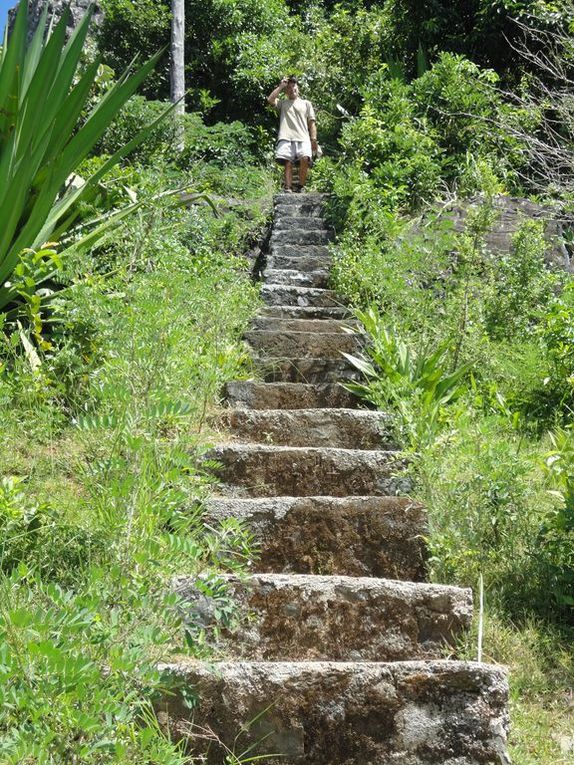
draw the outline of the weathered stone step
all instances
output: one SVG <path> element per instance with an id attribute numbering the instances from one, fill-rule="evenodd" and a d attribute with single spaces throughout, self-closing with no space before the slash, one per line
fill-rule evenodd
<path id="1" fill-rule="evenodd" d="M 296 255 L 278 254 L 268 256 L 266 263 L 266 272 L 276 270 L 297 270 L 302 272 L 321 271 L 325 271 L 329 272 L 332 264 L 332 259 L 330 255 Z"/>
<path id="2" fill-rule="evenodd" d="M 259 356 L 288 357 L 298 358 L 307 357 L 325 359 L 340 359 L 342 353 L 359 354 L 364 345 L 364 337 L 358 334 L 338 332 L 334 333 L 289 332 L 258 330 L 253 330 L 245 333 L 245 338 Z"/>
<path id="3" fill-rule="evenodd" d="M 317 245 L 326 244 L 332 240 L 333 236 L 330 230 L 326 229 L 308 229 L 293 226 L 286 229 L 280 229 L 274 228 L 272 232 L 270 242 L 272 246 L 283 244 L 310 245 L 314 244 Z"/>
<path id="4" fill-rule="evenodd" d="M 302 260 L 309 257 L 318 258 L 325 258 L 331 260 L 331 256 L 328 245 L 301 245 L 278 244 L 274 245 L 270 245 L 270 257 L 287 257 Z"/>
<path id="5" fill-rule="evenodd" d="M 261 288 L 261 295 L 264 302 L 270 306 L 281 306 L 285 305 L 289 306 L 322 308 L 327 307 L 339 307 L 340 303 L 335 292 L 331 290 L 314 288 L 282 285 L 264 284 Z"/>
<path id="6" fill-rule="evenodd" d="M 344 389 L 341 385 L 325 383 L 319 384 L 289 383 L 265 383 L 250 381 L 228 383 L 225 387 L 224 394 L 230 405 L 237 408 L 262 409 L 328 408 L 332 407 L 343 408 L 358 407 L 360 402 L 355 395 Z"/>
<path id="7" fill-rule="evenodd" d="M 185 739 L 191 754 L 206 756 L 206 765 L 221 765 L 228 750 L 246 751 L 251 745 L 250 756 L 262 755 L 264 765 L 500 765 L 505 760 L 508 692 L 507 674 L 504 668 L 469 662 L 446 661 L 382 663 L 286 662 L 224 662 L 208 665 L 188 659 L 160 666 L 173 677 L 175 687 L 184 687 L 188 693 L 177 692 L 164 698 L 159 716 L 175 739 Z M 185 700 L 191 691 L 199 700 L 191 710 Z M 212 736 L 196 735 L 210 729 Z"/>
<path id="8" fill-rule="evenodd" d="M 334 496 L 373 495 L 390 495 L 407 492 L 410 487 L 409 479 L 396 473 L 404 468 L 404 462 L 395 451 L 277 446 L 271 446 L 259 444 L 219 444 L 209 452 L 209 457 L 222 465 L 216 472 L 229 489 L 234 488 L 240 489 L 244 496 L 259 497 L 284 495 L 299 496 L 329 495 Z"/>
<path id="9" fill-rule="evenodd" d="M 329 231 L 324 219 L 322 216 L 298 215 L 280 215 L 276 213 L 273 225 L 273 232 L 293 229 L 304 230 L 320 230 Z"/>
<path id="10" fill-rule="evenodd" d="M 308 271 L 296 269 L 276 269 L 266 268 L 263 275 L 263 279 L 266 283 L 281 284 L 293 286 L 313 287 L 324 289 L 328 287 L 329 277 L 329 272 L 325 270 L 310 270 Z"/>
<path id="11" fill-rule="evenodd" d="M 279 318 L 257 315 L 252 322 L 252 328 L 255 330 L 284 332 L 339 333 L 348 334 L 351 332 L 357 332 L 360 328 L 360 323 L 352 319 L 343 320 L 335 319 L 301 319 Z"/>
<path id="12" fill-rule="evenodd" d="M 226 411 L 217 417 L 217 424 L 239 439 L 252 442 L 294 446 L 318 446 L 358 449 L 396 449 L 396 443 L 391 434 L 391 418 L 383 412 L 354 409 L 288 409 L 256 410 L 234 409 Z"/>
<path id="13" fill-rule="evenodd" d="M 352 315 L 349 309 L 343 306 L 333 307 L 326 307 L 291 305 L 268 305 L 259 312 L 259 315 L 264 317 L 287 318 L 312 319 L 345 319 Z"/>
<path id="14" fill-rule="evenodd" d="M 282 358 L 269 356 L 253 357 L 254 368 L 266 382 L 295 382 L 311 384 L 316 383 L 354 381 L 360 379 L 360 373 L 344 358 L 337 359 L 304 357 L 292 358 Z"/>
<path id="15" fill-rule="evenodd" d="M 287 205 L 295 207 L 307 204 L 312 202 L 323 204 L 329 197 L 329 195 L 325 193 L 315 192 L 305 192 L 301 194 L 283 193 L 276 194 L 273 202 L 277 205 Z"/>
<path id="16" fill-rule="evenodd" d="M 294 216 L 292 217 L 322 216 L 325 206 L 323 200 L 315 200 L 307 198 L 305 201 L 297 199 L 297 203 L 292 204 L 280 202 L 275 204 L 274 212 L 276 217 L 285 217 Z"/>
<path id="17" fill-rule="evenodd" d="M 428 552 L 423 537 L 428 533 L 427 516 L 422 506 L 406 497 L 377 497 L 367 496 L 345 497 L 316 496 L 312 497 L 280 497 L 249 499 L 211 499 L 206 503 L 204 521 L 212 526 L 232 516 L 245 524 L 258 547 L 259 555 L 253 566 L 254 571 L 320 574 L 338 574 L 350 576 L 370 576 L 415 581 L 425 581 Z"/>
<path id="18" fill-rule="evenodd" d="M 224 630 L 213 648 L 227 657 L 261 661 L 398 661 L 440 658 L 462 633 L 470 627 L 472 616 L 472 590 L 449 586 L 363 577 L 274 574 L 253 574 L 245 579 L 232 574 L 220 576 L 243 617 L 242 623 L 232 632 Z M 205 595 L 205 588 L 195 576 L 180 576 L 173 581 L 174 590 L 187 604 L 185 610 L 192 619 L 206 628 L 217 626 L 217 600 Z"/>

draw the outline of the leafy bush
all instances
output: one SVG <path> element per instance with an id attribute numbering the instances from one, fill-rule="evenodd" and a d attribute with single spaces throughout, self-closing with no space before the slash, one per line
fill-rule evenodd
<path id="1" fill-rule="evenodd" d="M 186 78 L 189 88 L 187 101 L 192 111 L 200 110 L 207 104 L 213 109 L 213 118 L 247 120 L 256 112 L 263 114 L 267 88 L 287 70 L 293 69 L 302 37 L 299 32 L 297 18 L 291 18 L 284 0 L 187 0 L 185 11 L 188 19 L 185 44 Z M 99 45 L 106 63 L 117 71 L 122 71 L 134 57 L 144 51 L 154 51 L 164 47 L 170 40 L 170 4 L 168 0 L 137 2 L 130 0 L 102 0 L 105 19 L 99 34 Z M 147 78 L 144 91 L 146 97 L 165 99 L 169 96 L 169 70 L 167 53 L 159 63 L 155 74 Z"/>
<path id="2" fill-rule="evenodd" d="M 548 590 L 559 608 L 568 608 L 570 619 L 574 621 L 574 445 L 571 428 L 567 430 L 559 429 L 550 434 L 552 449 L 546 456 L 545 465 L 547 474 L 552 491 L 559 501 L 558 506 L 552 508 L 546 515 L 541 525 L 539 539 L 541 548 L 539 553 L 546 563 L 548 571 Z"/>
<path id="3" fill-rule="evenodd" d="M 162 0 L 158 2 L 151 0 L 100 0 L 99 4 L 103 12 L 103 20 L 97 35 L 98 45 L 104 60 L 114 71 L 117 75 L 126 69 L 136 56 L 148 55 L 164 48 L 169 44 L 171 27 L 170 4 Z M 143 85 L 143 91 L 146 96 L 156 99 L 169 98 L 169 53 L 165 52 L 154 71 L 148 75 Z"/>
<path id="4" fill-rule="evenodd" d="M 246 125 L 238 121 L 227 123 L 220 122 L 210 126 L 204 125 L 199 115 L 188 115 L 185 121 L 185 146 L 184 150 L 177 159 L 177 163 L 184 168 L 189 167 L 195 162 L 200 160 L 225 166 L 241 165 L 252 163 L 256 157 L 258 147 L 255 141 L 252 129 Z"/>
<path id="5" fill-rule="evenodd" d="M 440 179 L 440 152 L 431 136 L 415 127 L 411 106 L 407 97 L 405 86 L 396 81 L 390 87 L 391 92 L 384 112 L 377 112 L 369 103 L 364 106 L 357 120 L 348 123 L 343 130 L 341 144 L 346 161 L 356 161 L 364 171 L 368 172 L 372 182 L 383 194 L 388 206 L 392 209 L 403 206 L 414 208 L 435 195 Z"/>
<path id="6" fill-rule="evenodd" d="M 506 183 L 507 187 L 516 186 L 516 173 L 525 163 L 521 141 L 513 136 L 513 125 L 531 118 L 504 101 L 497 89 L 498 77 L 493 70 L 481 68 L 464 57 L 442 52 L 430 70 L 412 83 L 412 98 L 416 106 L 416 112 L 427 119 L 442 150 L 442 175 L 448 180 L 457 177 L 468 156 L 480 158 L 494 168 L 498 177 Z"/>
<path id="7" fill-rule="evenodd" d="M 482 70 L 465 58 L 443 53 L 432 68 L 409 85 L 390 64 L 382 64 L 376 72 L 369 72 L 361 89 L 363 103 L 357 117 L 349 119 L 343 127 L 340 138 L 342 173 L 349 174 L 350 189 L 343 193 L 349 206 L 355 193 L 362 193 L 369 183 L 379 192 L 377 204 L 393 210 L 416 210 L 439 196 L 445 188 L 461 186 L 466 194 L 487 191 L 496 186 L 500 189 L 517 187 L 517 178 L 524 164 L 522 140 L 515 138 L 513 127 L 530 119 L 519 110 L 505 103 L 496 89 L 497 76 L 491 70 Z M 357 177 L 359 172 L 364 173 L 364 178 Z"/>
<path id="8" fill-rule="evenodd" d="M 485 302 L 485 322 L 486 330 L 491 337 L 500 339 L 518 335 L 533 334 L 538 323 L 564 280 L 564 276 L 557 272 L 551 273 L 546 266 L 544 255 L 548 246 L 544 236 L 544 224 L 537 221 L 526 221 L 513 237 L 513 245 L 511 253 L 495 259 L 492 265 L 493 290 Z"/>
<path id="9" fill-rule="evenodd" d="M 147 100 L 144 96 L 133 95 L 115 118 L 98 143 L 94 150 L 94 155 L 112 155 L 124 146 L 147 125 L 154 123 L 167 108 L 166 102 L 154 100 Z M 175 129 L 171 120 L 166 120 L 148 133 L 148 137 L 132 152 L 131 157 L 139 160 L 150 161 L 154 154 L 159 151 L 164 151 L 174 143 Z"/>
<path id="10" fill-rule="evenodd" d="M 254 152 L 257 148 L 251 128 L 239 122 L 206 125 L 199 113 L 188 113 L 183 117 L 184 129 L 184 151 L 180 152 L 175 150 L 175 127 L 173 121 L 166 121 L 149 132 L 149 137 L 130 155 L 134 160 L 151 165 L 157 155 L 159 161 L 172 162 L 183 169 L 190 169 L 193 163 L 199 160 L 224 164 L 239 164 L 254 160 Z M 153 124 L 168 106 L 164 102 L 148 100 L 140 96 L 133 96 L 128 102 L 106 132 L 96 148 L 96 153 L 107 155 L 115 153 L 147 125 Z"/>
<path id="11" fill-rule="evenodd" d="M 443 431 L 442 435 L 426 450 L 419 465 L 418 497 L 429 508 L 433 574 L 437 581 L 451 581 L 476 587 L 481 573 L 484 578 L 488 601 L 513 620 L 520 620 L 533 613 L 548 620 L 557 617 L 548 601 L 547 564 L 540 552 L 539 528 L 552 503 L 544 488 L 543 478 L 537 462 L 539 448 L 510 425 L 506 415 L 496 414 L 482 415 L 468 405 Z"/>
<path id="12" fill-rule="evenodd" d="M 521 34 L 513 20 L 528 22 L 536 18 L 539 23 L 549 28 L 562 28 L 572 16 L 567 3 L 556 3 L 537 0 L 466 0 L 455 5 L 445 0 L 437 0 L 431 3 L 420 3 L 415 0 L 387 0 L 383 5 L 387 19 L 387 33 L 391 42 L 391 53 L 402 60 L 411 73 L 416 71 L 416 54 L 421 46 L 433 57 L 443 50 L 464 54 L 484 66 L 493 66 L 501 72 L 518 60 L 512 45 Z"/>
<path id="13" fill-rule="evenodd" d="M 184 765 L 183 753 L 160 730 L 149 699 L 162 685 L 162 677 L 154 663 L 164 651 L 177 622 L 173 615 L 173 600 L 149 590 L 134 578 L 120 589 L 120 570 L 93 571 L 91 580 L 80 595 L 53 585 L 39 585 L 34 592 L 18 577 L 3 580 L 1 589 L 4 606 L 0 620 L 0 637 L 2 642 L 0 740 L 0 751 L 3 762 L 13 764 L 31 761 L 41 763 L 75 761 L 84 765 L 152 760 L 160 765 Z"/>
<path id="14" fill-rule="evenodd" d="M 5 574 L 9 574 L 15 569 L 23 571 L 33 571 L 47 580 L 55 579 L 61 582 L 73 581 L 75 575 L 73 571 L 78 569 L 82 562 L 98 552 L 102 552 L 101 542 L 86 529 L 71 523 L 47 503 L 31 502 L 24 492 L 21 479 L 11 478 L 3 478 L 0 483 L 0 521 L 2 529 L 2 538 L 0 544 L 0 570 Z"/>

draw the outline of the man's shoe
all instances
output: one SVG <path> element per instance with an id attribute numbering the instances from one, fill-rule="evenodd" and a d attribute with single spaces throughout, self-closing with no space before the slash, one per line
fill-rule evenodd
<path id="1" fill-rule="evenodd" d="M 283 187 L 283 193 L 293 193 L 293 190 L 294 189 L 285 187 L 284 189 Z"/>

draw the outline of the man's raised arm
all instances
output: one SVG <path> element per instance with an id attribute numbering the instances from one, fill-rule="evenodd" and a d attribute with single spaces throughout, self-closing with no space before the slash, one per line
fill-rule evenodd
<path id="1" fill-rule="evenodd" d="M 268 103 L 273 107 L 277 107 L 278 99 L 279 94 L 284 90 L 287 84 L 287 79 L 285 76 L 281 81 L 281 82 L 272 92 L 267 99 Z"/>

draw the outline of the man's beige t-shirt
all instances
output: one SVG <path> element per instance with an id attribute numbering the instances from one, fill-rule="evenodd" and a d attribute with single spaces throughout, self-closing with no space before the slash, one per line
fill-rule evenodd
<path id="1" fill-rule="evenodd" d="M 310 101 L 298 97 L 295 100 L 285 99 L 280 100 L 276 107 L 280 114 L 280 122 L 278 140 L 304 141 L 309 139 L 308 121 L 316 119 L 314 110 Z"/>

